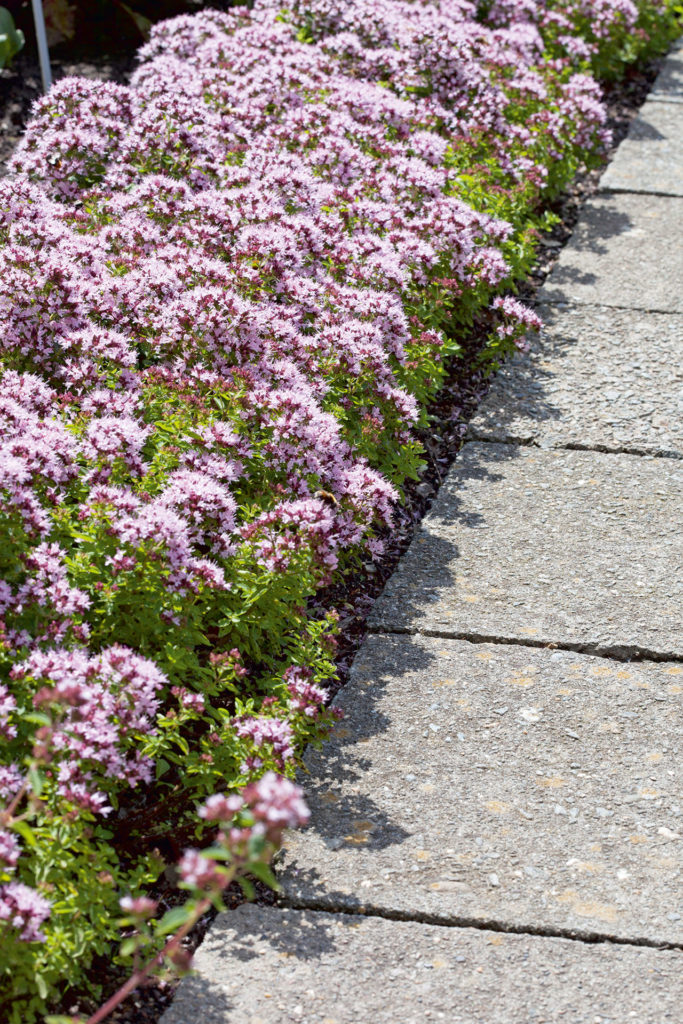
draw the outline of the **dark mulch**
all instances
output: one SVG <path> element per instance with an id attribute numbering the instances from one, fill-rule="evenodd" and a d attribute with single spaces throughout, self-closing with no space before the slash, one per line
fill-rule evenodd
<path id="1" fill-rule="evenodd" d="M 394 528 L 383 537 L 386 547 L 383 559 L 375 564 L 368 564 L 338 587 L 330 588 L 321 598 L 326 607 L 336 607 L 341 614 L 338 656 L 339 688 L 347 681 L 351 662 L 366 634 L 367 615 L 412 539 L 417 524 L 428 510 L 439 487 L 464 442 L 467 425 L 490 384 L 477 366 L 485 335 L 474 331 L 464 354 L 453 361 L 445 384 L 429 410 L 429 427 L 421 432 L 427 465 L 419 481 L 407 484 L 405 504 L 397 510 Z M 531 304 L 573 230 L 583 202 L 597 190 L 601 170 L 579 174 L 571 187 L 550 206 L 561 220 L 540 244 L 536 264 L 528 279 L 519 287 L 519 295 Z M 19 57 L 10 71 L 0 72 L 0 170 L 20 136 L 32 103 L 40 92 L 40 75 L 35 57 L 29 50 Z M 610 158 L 646 97 L 662 61 L 656 61 L 643 68 L 632 69 L 624 81 L 608 87 L 606 94 L 614 143 Z M 78 53 L 73 50 L 55 58 L 53 68 L 56 78 L 72 73 L 124 83 L 135 65 L 132 52 L 114 52 L 93 57 L 92 52 Z M 134 994 L 109 1018 L 117 1024 L 155 1024 L 171 1001 L 176 984 L 154 981 Z M 90 977 L 109 994 L 127 977 L 102 958 L 95 965 Z M 165 910 L 182 899 L 169 881 L 162 877 L 155 894 Z M 62 1012 L 86 1014 L 94 1009 L 89 999 L 72 996 L 65 1002 Z M 211 913 L 198 924 L 186 943 L 188 950 L 197 948 L 215 914 Z M 272 903 L 276 896 L 259 884 L 257 888 L 257 902 Z M 193 7 L 228 8 L 231 0 L 214 0 L 205 4 L 198 0 Z M 227 893 L 227 907 L 234 907 L 244 900 L 239 889 Z"/>

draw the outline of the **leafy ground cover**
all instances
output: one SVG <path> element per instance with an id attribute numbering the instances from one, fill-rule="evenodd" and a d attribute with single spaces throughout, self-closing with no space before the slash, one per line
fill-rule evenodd
<path id="1" fill-rule="evenodd" d="M 489 334 L 483 362 L 489 367 L 523 338 L 536 316 L 506 293 L 531 265 L 544 203 L 605 146 L 604 112 L 594 75 L 618 75 L 629 61 L 660 50 L 676 32 L 675 5 L 662 2 L 350 2 L 313 0 L 283 9 L 268 0 L 255 8 L 177 18 L 155 28 L 130 87 L 67 78 L 41 101 L 0 192 L 0 306 L 3 311 L 0 482 L 2 647 L 0 793 L 9 808 L 0 837 L 0 991 L 9 1021 L 32 1021 L 120 936 L 120 897 L 137 898 L 184 846 L 206 845 L 216 824 L 186 811 L 213 794 L 240 790 L 267 771 L 290 775 L 305 744 L 322 736 L 334 715 L 324 705 L 332 677 L 336 612 L 319 613 L 315 595 L 382 551 L 378 531 L 389 526 L 405 480 L 416 479 L 423 459 L 415 428 L 475 322 Z M 183 856 L 180 879 L 196 883 L 196 858 Z"/>

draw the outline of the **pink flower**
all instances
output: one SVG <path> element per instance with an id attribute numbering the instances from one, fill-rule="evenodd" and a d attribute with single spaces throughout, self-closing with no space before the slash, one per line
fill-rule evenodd
<path id="1" fill-rule="evenodd" d="M 190 847 L 184 853 L 178 863 L 178 870 L 181 880 L 188 885 L 204 889 L 222 889 L 225 883 L 225 877 L 217 867 L 215 861 L 203 856 L 199 850 Z"/>
<path id="2" fill-rule="evenodd" d="M 126 648 L 117 646 L 105 650 L 94 658 L 81 651 L 35 651 L 12 670 L 14 679 L 30 678 L 36 683 L 45 683 L 33 699 L 36 706 L 52 705 L 61 708 L 51 732 L 49 749 L 45 753 L 46 758 L 58 762 L 58 790 L 67 800 L 96 813 L 108 814 L 111 809 L 102 791 L 97 788 L 95 779 L 116 779 L 133 787 L 140 781 L 151 781 L 152 763 L 135 749 L 135 733 L 153 733 L 159 704 L 158 692 L 166 683 L 165 678 L 152 662 L 142 658 Z"/>
<path id="3" fill-rule="evenodd" d="M 287 684 L 287 688 L 290 695 L 289 708 L 310 718 L 316 718 L 319 714 L 329 696 L 328 690 L 317 686 L 310 681 L 312 673 L 310 669 L 297 666 L 290 666 L 286 671 L 283 678 Z"/>
<path id="4" fill-rule="evenodd" d="M 20 853 L 20 847 L 17 839 L 15 835 L 0 828 L 0 862 L 11 868 L 15 867 L 18 861 Z"/>
<path id="5" fill-rule="evenodd" d="M 11 764 L 7 765 L 0 765 L 0 797 L 7 801 L 11 800 L 22 786 L 24 779 L 16 764 Z"/>
<path id="6" fill-rule="evenodd" d="M 241 796 L 234 795 L 227 797 L 221 794 L 215 794 L 210 796 L 203 806 L 198 811 L 199 816 L 208 821 L 221 821 L 226 822 L 231 821 L 234 816 L 243 807 L 243 801 Z"/>
<path id="7" fill-rule="evenodd" d="M 266 745 L 271 747 L 276 761 L 282 765 L 294 757 L 294 735 L 291 724 L 278 718 L 260 717 L 247 717 L 235 720 L 234 724 L 237 735 L 243 738 L 248 738 L 252 740 L 257 749 Z"/>
<path id="8" fill-rule="evenodd" d="M 128 896 L 119 899 L 119 904 L 124 911 L 132 916 L 143 919 L 147 919 L 153 917 L 156 913 L 158 909 L 158 902 L 145 896 L 132 897 Z"/>
<path id="9" fill-rule="evenodd" d="M 34 890 L 20 882 L 10 882 L 0 887 L 0 921 L 19 932 L 19 940 L 27 942 L 41 942 L 45 940 L 45 935 L 39 930 L 42 923 L 50 916 L 51 904 Z"/>
<path id="10" fill-rule="evenodd" d="M 191 691 L 183 687 L 176 686 L 171 688 L 171 693 L 176 697 L 183 708 L 199 714 L 205 709 L 205 699 L 203 695 Z"/>
<path id="11" fill-rule="evenodd" d="M 12 714 L 16 709 L 16 700 L 4 684 L 0 684 L 0 735 L 6 739 L 10 739 L 16 736 L 16 727 L 10 720 Z"/>
<path id="12" fill-rule="evenodd" d="M 242 795 L 245 802 L 251 809 L 256 820 L 262 822 L 268 828 L 276 831 L 286 828 L 294 828 L 306 825 L 310 818 L 310 812 L 305 802 L 301 788 L 287 779 L 272 772 L 267 772 L 261 779 L 245 788 Z"/>

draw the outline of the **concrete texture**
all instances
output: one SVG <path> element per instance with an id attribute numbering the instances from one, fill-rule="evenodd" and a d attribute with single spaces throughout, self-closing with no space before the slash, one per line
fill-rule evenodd
<path id="1" fill-rule="evenodd" d="M 596 653 L 628 654 L 639 651 L 660 656 L 683 656 L 683 534 L 677 521 L 683 489 L 683 467 L 679 460 L 573 451 L 520 448 L 511 445 L 472 443 L 465 445 L 407 552 L 373 609 L 369 620 L 374 631 L 418 631 L 443 636 L 494 638 L 540 644 L 578 645 Z"/>
<path id="2" fill-rule="evenodd" d="M 650 94 L 648 99 L 673 103 L 683 103 L 683 40 L 679 38 L 666 60 Z"/>
<path id="3" fill-rule="evenodd" d="M 627 138 L 620 146 L 613 160 L 607 168 L 601 179 L 601 189 L 618 191 L 683 196 L 683 147 L 680 142 L 683 137 L 683 104 L 648 102 L 641 109 L 638 116 L 632 124 Z"/>
<path id="4" fill-rule="evenodd" d="M 654 311 L 683 313 L 683 198 L 626 194 L 597 196 L 586 203 L 573 236 L 563 251 L 557 264 L 540 293 L 540 301 L 583 303 Z"/>
<path id="5" fill-rule="evenodd" d="M 592 307 L 565 309 L 549 306 L 539 310 L 546 325 L 527 355 L 518 354 L 500 370 L 469 428 L 469 438 L 557 447 L 567 446 L 654 455 L 683 455 L 683 317 Z"/>
<path id="6" fill-rule="evenodd" d="M 346 717 L 320 752 L 308 751 L 302 782 L 313 814 L 310 827 L 286 840 L 282 880 L 287 898 L 329 908 L 372 909 L 451 922 L 494 922 L 507 928 L 683 943 L 683 774 L 680 727 L 683 698 L 683 666 L 665 663 L 622 664 L 574 653 L 419 637 L 370 636 L 356 659 L 351 680 L 340 697 Z"/>
<path id="7" fill-rule="evenodd" d="M 184 980 L 172 1008 L 162 1017 L 162 1024 L 405 1024 L 439 1021 L 458 1024 L 677 1024 L 683 997 L 680 953 L 606 944 L 581 946 L 566 940 L 500 934 L 470 929 L 445 929 L 419 923 L 345 917 L 321 913 L 244 906 L 229 914 L 220 914 L 196 958 L 200 976 Z"/>

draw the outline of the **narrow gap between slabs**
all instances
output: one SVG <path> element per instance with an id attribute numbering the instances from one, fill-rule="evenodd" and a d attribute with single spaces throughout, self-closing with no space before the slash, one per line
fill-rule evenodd
<path id="1" fill-rule="evenodd" d="M 481 634 L 455 630 L 451 631 L 426 628 L 418 629 L 396 626 L 391 627 L 369 624 L 367 631 L 370 635 L 403 635 L 424 636 L 447 640 L 462 640 L 474 644 L 493 644 L 552 650 L 564 650 L 620 662 L 652 662 L 656 663 L 671 662 L 678 663 L 683 662 L 683 655 L 627 645 L 601 646 L 586 643 L 556 642 L 514 637 L 504 637 L 497 635 Z"/>
<path id="2" fill-rule="evenodd" d="M 599 195 L 624 195 L 649 196 L 655 198 L 667 198 L 678 199 L 682 198 L 681 194 L 676 192 L 654 191 L 647 189 L 639 189 L 627 188 L 616 186 L 611 186 L 608 188 L 601 188 L 597 191 Z"/>
<path id="3" fill-rule="evenodd" d="M 573 299 L 571 303 L 565 298 L 554 298 L 539 294 L 537 301 L 539 305 L 552 306 L 565 311 L 578 308 L 583 309 L 588 308 L 601 309 L 614 309 L 632 313 L 647 313 L 662 314 L 673 317 L 683 316 L 682 311 L 654 307 L 627 305 L 621 305 L 617 303 L 599 302 L 590 302 L 579 299 Z"/>
<path id="4" fill-rule="evenodd" d="M 683 459 L 683 453 L 673 450 L 669 451 L 665 450 L 656 452 L 644 452 L 640 449 L 625 447 L 614 447 L 598 443 L 594 444 L 583 444 L 579 442 L 569 442 L 562 444 L 544 445 L 533 439 L 519 439 L 484 437 L 474 437 L 466 436 L 465 443 L 505 445 L 512 447 L 533 448 L 545 451 L 578 451 L 593 452 L 618 456 L 625 455 L 647 458 L 679 460 Z"/>
<path id="5" fill-rule="evenodd" d="M 642 937 L 629 938 L 599 932 L 541 926 L 535 927 L 490 919 L 462 917 L 444 918 L 438 915 L 418 912 L 408 912 L 375 907 L 354 908 L 328 903 L 323 900 L 301 900 L 282 897 L 277 905 L 282 909 L 300 910 L 318 913 L 327 913 L 358 917 L 378 918 L 388 920 L 426 924 L 445 928 L 458 929 L 470 928 L 480 931 L 492 931 L 500 934 L 521 935 L 544 938 L 559 938 L 586 945 L 605 944 L 651 948 L 659 950 L 683 950 L 683 943 L 674 943 Z"/>

